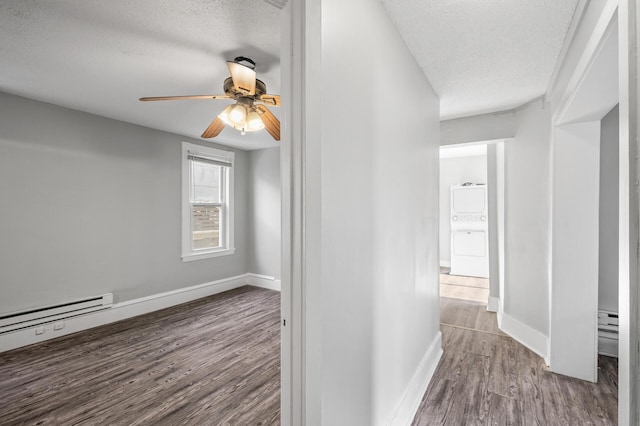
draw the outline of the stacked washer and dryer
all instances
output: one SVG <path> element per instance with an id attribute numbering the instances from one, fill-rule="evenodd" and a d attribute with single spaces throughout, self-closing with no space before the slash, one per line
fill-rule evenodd
<path id="1" fill-rule="evenodd" d="M 489 278 L 489 267 L 487 190 L 486 185 L 466 183 L 461 185 L 452 185 L 450 191 L 451 250 L 451 261 L 450 274 Z"/>

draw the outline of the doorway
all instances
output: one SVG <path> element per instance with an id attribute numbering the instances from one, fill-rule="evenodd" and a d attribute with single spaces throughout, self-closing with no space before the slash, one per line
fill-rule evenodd
<path id="1" fill-rule="evenodd" d="M 484 305 L 485 309 L 489 299 L 489 249 L 487 167 L 487 144 L 443 146 L 440 150 L 440 268 L 440 291 L 442 312 L 447 312 L 446 307 L 455 302 L 450 299 L 469 301 Z"/>
<path id="2" fill-rule="evenodd" d="M 600 191 L 601 121 L 618 102 L 618 34 L 617 17 L 614 13 L 594 47 L 589 65 L 575 71 L 574 77 L 578 83 L 553 118 L 552 156 L 553 160 L 552 179 L 552 257 L 551 267 L 549 357 L 551 371 L 594 382 L 598 380 L 598 332 L 600 241 Z"/>

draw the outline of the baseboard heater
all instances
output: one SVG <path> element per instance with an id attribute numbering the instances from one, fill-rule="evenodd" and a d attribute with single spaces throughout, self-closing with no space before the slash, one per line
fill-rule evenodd
<path id="1" fill-rule="evenodd" d="M 85 298 L 47 306 L 39 307 L 11 313 L 0 314 L 0 335 L 11 332 L 48 323 L 54 322 L 96 311 L 108 309 L 113 305 L 113 293 L 106 294 Z"/>
<path id="2" fill-rule="evenodd" d="M 613 312 L 600 310 L 598 313 L 598 353 L 600 354 L 614 357 L 618 357 L 618 343 L 619 335 L 618 337 L 619 319 L 618 314 Z"/>

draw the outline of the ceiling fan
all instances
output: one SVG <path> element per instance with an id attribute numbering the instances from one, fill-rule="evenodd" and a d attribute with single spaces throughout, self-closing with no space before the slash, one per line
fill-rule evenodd
<path id="1" fill-rule="evenodd" d="M 176 96 L 148 97 L 139 98 L 141 101 L 187 100 L 202 99 L 234 99 L 236 103 L 228 106 L 219 114 L 202 134 L 201 138 L 212 138 L 220 134 L 225 124 L 240 131 L 243 136 L 247 132 L 265 129 L 276 141 L 280 141 L 280 122 L 266 106 L 280 106 L 280 95 L 267 94 L 265 83 L 256 78 L 255 62 L 248 58 L 240 56 L 227 63 L 231 76 L 224 81 L 224 89 L 225 95 L 198 95 Z"/>

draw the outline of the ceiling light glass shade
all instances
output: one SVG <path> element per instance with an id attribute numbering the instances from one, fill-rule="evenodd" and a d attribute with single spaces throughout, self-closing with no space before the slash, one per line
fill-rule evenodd
<path id="1" fill-rule="evenodd" d="M 264 129 L 265 126 L 264 123 L 255 109 L 251 107 L 251 109 L 247 116 L 247 131 L 256 131 Z"/>
<path id="2" fill-rule="evenodd" d="M 218 118 L 219 118 L 226 124 L 232 127 L 234 127 L 233 126 L 229 119 L 229 113 L 231 110 L 233 106 L 234 105 L 229 105 L 219 114 Z"/>
<path id="3" fill-rule="evenodd" d="M 234 105 L 229 112 L 229 121 L 237 126 L 245 127 L 247 118 L 247 110 L 246 106 L 238 103 L 238 104 Z"/>
<path id="4" fill-rule="evenodd" d="M 264 129 L 265 125 L 260 116 L 253 106 L 248 107 L 242 104 L 238 103 L 226 107 L 218 116 L 225 124 L 239 131 L 244 135 L 246 131 L 256 131 Z"/>

